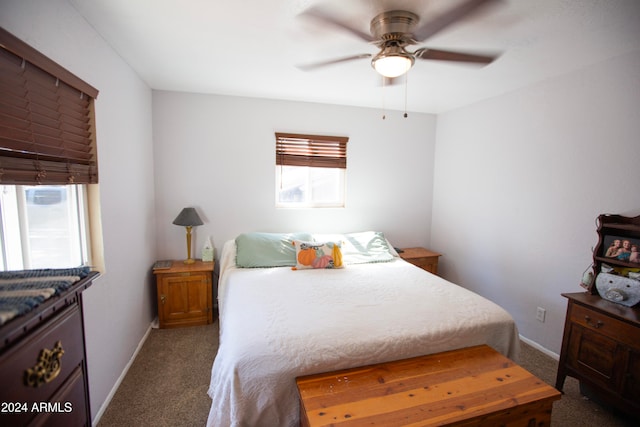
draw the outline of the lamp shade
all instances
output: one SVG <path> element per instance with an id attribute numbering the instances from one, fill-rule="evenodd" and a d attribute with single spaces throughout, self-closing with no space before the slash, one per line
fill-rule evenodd
<path id="1" fill-rule="evenodd" d="M 203 222 L 199 216 L 194 208 L 190 207 L 183 209 L 175 219 L 173 222 L 173 224 L 181 226 L 196 226 L 203 225 Z"/>

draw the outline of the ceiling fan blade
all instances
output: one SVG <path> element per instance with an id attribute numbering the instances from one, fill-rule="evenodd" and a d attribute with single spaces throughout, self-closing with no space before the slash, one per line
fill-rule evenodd
<path id="1" fill-rule="evenodd" d="M 318 20 L 325 24 L 332 25 L 368 42 L 373 42 L 377 40 L 370 34 L 363 32 L 351 26 L 350 23 L 330 14 L 324 9 L 317 6 L 308 9 L 301 13 L 302 16 L 307 16 Z"/>
<path id="2" fill-rule="evenodd" d="M 423 41 L 474 11 L 475 11 L 482 7 L 499 0 L 466 0 L 465 2 L 453 8 L 434 19 L 417 28 L 413 33 L 414 39 L 417 41 Z"/>
<path id="3" fill-rule="evenodd" d="M 414 54 L 416 58 L 428 60 L 436 60 L 449 61 L 473 63 L 486 65 L 497 59 L 499 55 L 484 55 L 468 53 L 448 51 L 434 49 L 422 48 L 417 50 Z"/>
<path id="4" fill-rule="evenodd" d="M 357 54 L 359 55 L 354 55 L 346 57 L 323 61 L 300 65 L 296 66 L 300 69 L 304 71 L 309 71 L 326 66 L 332 65 L 359 59 L 369 58 L 373 55 L 369 54 Z"/>

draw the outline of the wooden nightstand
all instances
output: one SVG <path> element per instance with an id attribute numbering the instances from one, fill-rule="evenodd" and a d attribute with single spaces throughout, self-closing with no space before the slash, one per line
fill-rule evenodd
<path id="1" fill-rule="evenodd" d="M 416 247 L 412 248 L 402 248 L 403 252 L 399 254 L 401 258 L 425 270 L 434 274 L 437 274 L 438 260 L 441 254 L 431 251 L 421 247 Z"/>
<path id="2" fill-rule="evenodd" d="M 212 275 L 214 268 L 214 263 L 197 260 L 192 264 L 185 264 L 181 261 L 173 261 L 170 268 L 156 269 L 152 272 L 156 275 L 159 328 L 169 328 L 209 324 L 213 322 L 212 285 Z"/>

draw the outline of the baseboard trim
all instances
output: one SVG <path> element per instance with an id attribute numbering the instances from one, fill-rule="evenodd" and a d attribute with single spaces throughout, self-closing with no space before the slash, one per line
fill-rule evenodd
<path id="1" fill-rule="evenodd" d="M 529 339 L 521 335 L 519 335 L 520 340 L 531 346 L 557 361 L 559 361 L 559 356 L 558 354 L 547 349 L 536 342 Z"/>
<path id="2" fill-rule="evenodd" d="M 92 421 L 92 426 L 95 427 L 97 426 L 102 416 L 108 407 L 113 397 L 117 391 L 120 385 L 124 379 L 130 368 L 147 339 L 156 322 L 155 318 L 154 320 L 149 326 L 147 330 L 141 340 L 138 344 L 135 350 L 130 359 L 115 383 L 110 392 L 103 403 Z"/>

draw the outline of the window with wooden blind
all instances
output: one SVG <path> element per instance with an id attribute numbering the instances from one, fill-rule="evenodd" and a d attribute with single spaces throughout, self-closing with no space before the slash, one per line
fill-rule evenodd
<path id="1" fill-rule="evenodd" d="M 101 249 L 91 245 L 90 234 L 102 233 L 97 225 L 92 227 L 89 218 L 90 205 L 94 212 L 91 216 L 95 217 L 99 211 L 97 197 L 89 203 L 88 194 L 96 192 L 95 186 L 88 186 L 98 182 L 98 171 L 95 130 L 94 101 L 98 94 L 97 90 L 39 52 L 0 27 L 0 270 L 11 270 L 42 268 L 73 267 L 80 265 L 102 265 L 102 259 L 91 258 L 91 253 L 101 253 Z"/>
<path id="2" fill-rule="evenodd" d="M 345 183 L 347 160 L 347 137 L 281 133 L 276 133 L 276 207 L 345 207 Z"/>
<path id="3" fill-rule="evenodd" d="M 0 184 L 24 184 L 28 185 L 49 184 L 85 184 L 98 182 L 98 172 L 93 101 L 98 94 L 97 90 L 6 31 L 0 28 Z"/>

